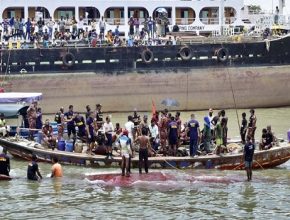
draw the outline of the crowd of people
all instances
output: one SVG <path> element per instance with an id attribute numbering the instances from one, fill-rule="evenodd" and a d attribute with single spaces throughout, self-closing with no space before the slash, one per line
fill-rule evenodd
<path id="1" fill-rule="evenodd" d="M 208 114 L 203 119 L 203 125 L 196 119 L 195 114 L 191 114 L 191 118 L 186 122 L 182 124 L 181 117 L 181 113 L 177 111 L 174 115 L 166 109 L 160 112 L 155 111 L 150 118 L 145 114 L 142 118 L 135 109 L 133 114 L 128 116 L 127 122 L 122 126 L 117 122 L 114 126 L 109 115 L 104 117 L 101 104 L 97 104 L 95 109 L 91 109 L 89 105 L 86 106 L 86 112 L 84 116 L 79 113 L 74 111 L 73 105 L 69 106 L 67 112 L 62 106 L 57 113 L 54 119 L 58 126 L 57 134 L 54 134 L 52 126 L 47 118 L 43 124 L 41 108 L 35 100 L 27 110 L 27 124 L 30 130 L 30 138 L 34 140 L 34 135 L 37 130 L 41 135 L 41 143 L 54 150 L 57 146 L 57 143 L 65 139 L 81 140 L 88 145 L 87 153 L 92 154 L 97 153 L 100 146 L 105 148 L 108 160 L 113 159 L 113 150 L 122 156 L 122 175 L 129 175 L 130 171 L 130 160 L 134 156 L 135 152 L 139 151 L 139 172 L 142 173 L 144 163 L 146 174 L 148 171 L 148 157 L 157 155 L 168 156 L 180 156 L 185 152 L 178 149 L 183 145 L 189 145 L 189 156 L 194 157 L 198 157 L 199 155 L 228 153 L 231 149 L 227 148 L 228 119 L 225 110 L 218 111 L 215 115 L 213 109 L 209 109 Z M 255 149 L 255 135 L 257 118 L 255 114 L 255 110 L 251 108 L 249 120 L 246 119 L 246 112 L 242 113 L 242 123 L 240 132 L 242 144 L 245 144 L 245 158 L 250 162 L 253 160 L 253 153 Z M 271 126 L 267 126 L 262 132 L 262 138 L 260 142 L 259 149 L 264 150 L 270 149 L 274 144 L 276 139 L 271 130 Z M 37 170 L 32 160 L 29 171 L 37 174 Z M 251 163 L 246 163 L 247 167 L 252 167 Z M 249 171 L 248 178 L 251 179 L 251 171 Z M 36 176 L 41 178 L 41 174 Z M 187 150 L 186 152 L 183 156 L 187 155 Z"/>
<path id="2" fill-rule="evenodd" d="M 168 31 L 167 23 L 165 23 L 158 17 L 154 19 L 151 17 L 147 18 L 146 17 L 142 23 L 137 16 L 131 17 L 128 22 L 128 38 L 121 37 L 121 35 L 125 36 L 125 34 L 119 31 L 119 25 L 116 25 L 114 30 L 108 29 L 108 25 L 105 18 L 101 17 L 98 21 L 95 19 L 90 20 L 80 17 L 78 21 L 75 17 L 69 17 L 67 14 L 66 18 L 62 16 L 58 21 L 51 18 L 45 20 L 41 18 L 28 18 L 27 20 L 17 17 L 7 18 L 3 19 L 0 31 L 0 39 L 6 44 L 11 47 L 13 47 L 12 42 L 17 42 L 17 48 L 28 48 L 29 46 L 26 42 L 33 43 L 35 47 L 40 47 L 41 43 L 46 48 L 51 46 L 55 46 L 59 40 L 63 46 L 67 42 L 73 41 L 74 42 L 81 41 L 93 47 L 106 45 L 111 46 L 129 46 L 148 45 L 171 44 L 177 44 L 177 37 L 164 41 L 160 39 L 161 36 L 165 36 Z"/>

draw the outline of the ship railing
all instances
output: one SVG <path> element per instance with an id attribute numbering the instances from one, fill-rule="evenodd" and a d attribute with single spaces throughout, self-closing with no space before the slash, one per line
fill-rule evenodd
<path id="1" fill-rule="evenodd" d="M 176 25 L 189 25 L 193 23 L 193 21 L 194 23 L 196 19 L 194 18 L 176 18 Z"/>
<path id="2" fill-rule="evenodd" d="M 206 18 L 200 18 L 200 20 L 203 24 L 208 25 L 218 25 L 219 23 L 219 18 L 214 18 L 208 17 Z"/>

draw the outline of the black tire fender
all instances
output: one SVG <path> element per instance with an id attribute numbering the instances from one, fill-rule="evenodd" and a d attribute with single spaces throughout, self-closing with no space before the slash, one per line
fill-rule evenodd
<path id="1" fill-rule="evenodd" d="M 66 53 L 62 58 L 63 64 L 68 67 L 72 67 L 75 63 L 75 56 L 71 53 Z"/>
<path id="2" fill-rule="evenodd" d="M 154 55 L 152 51 L 148 49 L 144 50 L 141 52 L 141 57 L 143 62 L 147 64 L 148 64 L 152 63 L 154 59 Z"/>
<path id="3" fill-rule="evenodd" d="M 226 62 L 228 60 L 229 54 L 228 50 L 224 48 L 221 48 L 216 51 L 217 60 L 220 62 Z"/>
<path id="4" fill-rule="evenodd" d="M 186 46 L 182 47 L 179 51 L 179 54 L 182 60 L 184 61 L 188 61 L 192 59 L 193 55 L 193 53 L 190 47 Z"/>

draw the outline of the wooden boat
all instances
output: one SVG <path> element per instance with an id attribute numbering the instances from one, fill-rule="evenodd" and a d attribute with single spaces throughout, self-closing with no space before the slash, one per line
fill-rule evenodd
<path id="1" fill-rule="evenodd" d="M 9 176 L 4 175 L 0 174 L 0 181 L 8 181 L 13 179 Z"/>
<path id="2" fill-rule="evenodd" d="M 0 139 L 0 145 L 4 147 L 14 156 L 23 159 L 30 160 L 32 154 L 36 154 L 40 162 L 50 162 L 53 157 L 57 157 L 61 163 L 67 164 L 91 166 L 106 167 L 110 167 L 119 166 L 122 158 L 116 155 L 113 160 L 107 160 L 104 155 L 89 155 L 85 153 L 78 153 L 47 149 L 35 142 L 32 142 L 25 139 L 12 137 L 12 138 Z M 215 168 L 225 170 L 239 170 L 244 169 L 243 156 L 242 152 L 235 154 L 213 155 L 202 156 L 191 158 L 193 157 L 168 157 L 158 156 L 149 158 L 150 168 L 157 168 Z M 280 165 L 286 162 L 290 159 L 290 145 L 285 143 L 284 146 L 276 147 L 269 150 L 261 151 L 256 151 L 254 156 L 253 169 L 259 169 L 272 168 Z M 132 160 L 133 167 L 138 165 L 138 158 L 135 156 Z"/>

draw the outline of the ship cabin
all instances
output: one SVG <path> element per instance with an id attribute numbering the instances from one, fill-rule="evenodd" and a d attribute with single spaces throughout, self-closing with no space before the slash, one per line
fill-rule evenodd
<path id="1" fill-rule="evenodd" d="M 16 17 L 26 20 L 28 17 L 38 19 L 41 17 L 44 19 L 52 18 L 57 21 L 62 17 L 67 18 L 75 17 L 77 21 L 82 17 L 88 26 L 93 19 L 97 22 L 103 16 L 107 25 L 107 30 L 112 29 L 113 31 L 118 24 L 119 30 L 125 34 L 128 32 L 128 21 L 130 17 L 138 17 L 141 24 L 150 17 L 154 19 L 158 16 L 159 10 L 161 8 L 166 11 L 169 23 L 168 26 L 171 31 L 174 25 L 178 25 L 180 31 L 188 31 L 202 33 L 220 32 L 221 27 L 227 28 L 242 25 L 241 12 L 244 5 L 242 0 L 155 0 L 146 1 L 134 0 L 112 0 L 108 1 L 104 0 L 80 0 L 73 3 L 69 0 L 56 1 L 32 0 L 2 0 L 0 7 L 0 12 L 2 19 Z"/>

